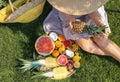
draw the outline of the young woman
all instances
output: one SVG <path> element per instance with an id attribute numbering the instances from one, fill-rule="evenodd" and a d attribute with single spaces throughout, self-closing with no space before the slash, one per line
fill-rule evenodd
<path id="1" fill-rule="evenodd" d="M 114 42 L 109 39 L 108 38 L 110 32 L 111 32 L 108 22 L 107 15 L 104 9 L 104 6 L 103 6 L 108 0 L 74 0 L 48 0 L 48 1 L 53 7 L 52 11 L 49 14 L 45 20 L 43 24 L 45 32 L 48 34 L 51 32 L 56 32 L 58 34 L 65 34 L 63 35 L 67 38 L 65 39 L 70 39 L 75 40 L 82 49 L 87 52 L 96 54 L 104 56 L 110 56 L 114 58 L 118 61 L 120 62 L 120 49 Z M 106 25 L 108 28 L 105 29 L 105 32 L 94 36 L 92 36 L 86 33 L 79 34 L 75 33 L 71 33 L 71 28 L 73 28 L 73 25 L 71 23 L 75 21 L 85 21 L 87 25 L 94 24 L 100 26 Z"/>

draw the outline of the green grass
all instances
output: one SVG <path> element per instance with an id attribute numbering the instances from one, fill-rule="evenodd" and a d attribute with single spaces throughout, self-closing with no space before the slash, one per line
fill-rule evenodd
<path id="1" fill-rule="evenodd" d="M 44 79 L 37 78 L 35 79 L 30 79 L 30 78 L 32 75 L 32 71 L 28 71 L 23 73 L 19 68 L 19 61 L 16 59 L 21 58 L 28 59 L 32 59 L 32 55 L 34 52 L 38 55 L 35 50 L 34 45 L 35 42 L 38 36 L 45 34 L 43 31 L 42 24 L 43 21 L 49 12 L 51 8 L 47 3 L 43 13 L 39 18 L 32 22 L 31 23 L 23 24 L 18 23 L 14 24 L 0 24 L 0 82 L 120 82 L 120 63 L 117 62 L 117 61 L 110 57 L 103 57 L 95 55 L 90 54 L 83 51 L 81 53 L 83 54 L 82 59 L 82 63 L 81 68 L 76 71 L 78 72 L 71 77 L 63 80 L 62 80 L 54 81 L 56 80 Z M 111 33 L 109 38 L 119 45 L 120 46 L 120 4 L 120 0 L 110 0 L 105 6 L 106 10 L 108 14 L 110 27 L 111 27 L 112 33 Z"/>

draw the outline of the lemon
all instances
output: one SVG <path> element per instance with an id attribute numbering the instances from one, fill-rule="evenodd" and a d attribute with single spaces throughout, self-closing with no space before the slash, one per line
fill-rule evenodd
<path id="1" fill-rule="evenodd" d="M 75 62 L 79 62 L 81 58 L 82 57 L 78 55 L 74 55 L 76 56 L 73 56 L 72 60 Z"/>
<path id="2" fill-rule="evenodd" d="M 62 45 L 59 49 L 59 52 L 62 53 L 65 51 L 65 47 L 63 46 Z"/>
<path id="3" fill-rule="evenodd" d="M 80 66 L 80 62 L 74 62 L 73 65 L 75 68 L 79 68 Z"/>

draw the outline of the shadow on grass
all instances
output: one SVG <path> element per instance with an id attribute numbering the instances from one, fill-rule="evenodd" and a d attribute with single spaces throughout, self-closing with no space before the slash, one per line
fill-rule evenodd
<path id="1" fill-rule="evenodd" d="M 6 27 L 12 31 L 13 35 L 16 34 L 14 35 L 19 34 L 17 35 L 22 36 L 22 39 L 17 39 L 20 41 L 16 41 L 20 43 L 18 43 L 18 47 L 20 44 L 20 48 L 22 48 L 21 54 L 22 52 L 21 56 L 18 56 L 24 59 L 31 59 L 33 58 L 33 54 L 34 52 L 37 56 L 36 50 L 35 52 L 35 47 L 34 47 L 36 39 L 40 36 L 45 34 L 42 27 L 42 24 L 45 18 L 49 12 L 51 8 L 49 4 L 47 2 L 46 4 L 47 6 L 45 7 L 43 13 L 38 18 L 33 21 L 29 23 L 0 23 L 1 26 L 5 26 Z M 29 77 L 30 78 L 32 74 L 31 72 L 26 72 L 25 76 L 24 73 L 21 73 L 21 70 L 18 70 L 21 64 L 22 63 L 18 61 L 18 59 L 15 60 L 16 64 L 15 66 L 14 64 L 15 69 L 16 70 L 14 70 L 16 74 L 15 75 L 14 81 L 17 82 L 25 82 L 27 79 L 28 81 L 26 82 L 31 82 L 30 81 Z M 2 80 L 0 76 L 0 81 Z M 24 38 L 25 35 L 25 40 Z M 31 81 L 34 82 L 36 81 Z M 26 41 L 23 41 L 24 40 Z"/>
<path id="2" fill-rule="evenodd" d="M 41 23 L 34 21 L 34 22 L 23 24 L 17 23 L 5 24 L 1 24 L 7 26 L 8 28 L 12 30 L 14 34 L 20 33 L 25 35 L 28 39 L 28 42 L 27 43 L 22 41 L 19 41 L 19 43 L 22 47 L 24 51 L 23 55 L 24 54 L 28 54 L 32 53 L 35 49 L 34 48 L 34 44 L 37 38 L 37 36 L 38 38 L 40 34 L 41 35 L 45 33 L 41 30 L 43 30 L 41 24 Z M 29 56 L 31 55 L 26 55 Z"/>
<path id="3" fill-rule="evenodd" d="M 35 52 L 34 44 L 35 44 L 36 39 L 40 36 L 44 35 L 45 33 L 43 29 L 42 24 L 44 20 L 50 11 L 51 9 L 51 5 L 50 7 L 49 3 L 46 3 L 42 14 L 36 19 L 34 21 L 27 23 L 0 23 L 1 26 L 6 26 L 13 31 L 14 35 L 15 34 L 19 32 L 22 33 L 26 36 L 28 37 L 29 41 L 28 43 L 22 42 L 24 41 L 20 41 L 18 42 L 22 45 L 24 45 L 23 48 L 25 52 L 25 53 L 22 54 L 29 54 L 29 52 L 31 53 L 30 57 L 34 51 Z M 27 50 L 28 52 L 26 52 Z"/>
<path id="4" fill-rule="evenodd" d="M 111 57 L 104 57 L 105 59 L 114 64 L 118 66 L 119 67 L 120 67 L 120 63 L 116 60 Z"/>
<path id="5" fill-rule="evenodd" d="M 113 58 L 109 56 L 103 56 L 95 55 L 104 60 L 106 60 L 111 63 L 118 66 L 119 67 L 120 67 L 120 63 L 116 60 Z M 106 64 L 103 63 L 102 65 L 104 66 L 105 65 L 106 67 Z"/>
<path id="6" fill-rule="evenodd" d="M 84 65 L 86 61 L 90 60 L 92 58 L 92 56 L 95 56 L 101 59 L 103 63 L 102 64 L 103 66 L 106 66 L 106 63 L 104 63 L 104 61 L 107 61 L 113 64 L 112 64 L 117 66 L 120 67 L 120 63 L 116 60 L 113 58 L 109 56 L 101 56 L 102 55 L 92 54 L 92 53 L 87 53 L 87 52 L 85 52 L 85 51 L 81 50 L 81 52 L 83 57 L 82 56 L 81 63 L 82 65 Z M 93 61 L 92 59 L 91 61 Z M 92 63 L 92 62 L 91 62 Z"/>
<path id="7" fill-rule="evenodd" d="M 116 10 L 110 9 L 106 9 L 106 11 L 114 13 L 120 13 L 120 10 Z"/>

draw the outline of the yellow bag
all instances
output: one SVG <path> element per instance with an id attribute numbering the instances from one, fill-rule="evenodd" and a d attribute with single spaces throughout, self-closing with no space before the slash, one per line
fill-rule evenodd
<path id="1" fill-rule="evenodd" d="M 14 2 L 13 5 L 15 4 L 15 6 L 18 6 L 18 3 L 20 7 L 18 7 L 13 13 L 11 8 L 10 10 L 10 6 L 7 6 L 6 10 L 5 8 L 4 11 L 7 12 L 9 11 L 9 13 L 3 13 L 3 12 L 3 11 L 0 10 L 0 19 L 2 18 L 4 19 L 2 20 L 0 20 L 1 21 L 0 22 L 7 23 L 12 23 L 16 22 L 23 23 L 27 23 L 32 21 L 41 15 L 41 14 L 43 10 L 44 5 L 46 1 L 47 0 L 32 0 L 29 2 L 22 5 L 22 3 L 21 5 L 23 6 L 20 6 L 20 2 L 21 3 L 25 2 L 27 0 L 18 0 Z M 2 15 L 1 17 L 1 11 L 3 14 Z M 5 15 L 6 17 L 7 18 L 3 18 Z"/>

